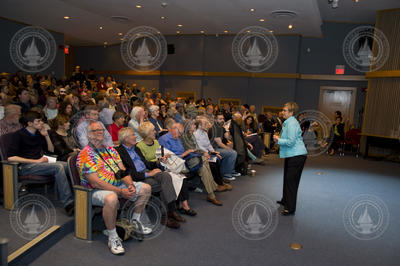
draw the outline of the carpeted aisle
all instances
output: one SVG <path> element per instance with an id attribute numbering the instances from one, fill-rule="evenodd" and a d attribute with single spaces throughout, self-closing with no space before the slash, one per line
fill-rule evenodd
<path id="1" fill-rule="evenodd" d="M 269 237 L 259 241 L 243 239 L 234 229 L 232 223 L 232 209 L 237 201 L 248 194 L 262 194 L 275 202 L 281 197 L 282 185 L 282 161 L 272 154 L 264 166 L 255 166 L 257 173 L 255 177 L 241 177 L 232 183 L 234 191 L 218 194 L 219 198 L 224 202 L 224 206 L 218 207 L 206 202 L 204 194 L 191 193 L 191 206 L 198 212 L 198 216 L 194 218 L 189 217 L 179 230 L 166 229 L 161 235 L 154 239 L 141 242 L 130 240 L 123 244 L 127 252 L 124 256 L 117 257 L 112 255 L 106 246 L 106 237 L 98 234 L 90 244 L 73 238 L 71 233 L 36 260 L 32 265 L 199 265 L 398 265 L 400 258 L 398 250 L 400 243 L 400 229 L 398 225 L 400 218 L 400 164 L 387 162 L 358 159 L 349 156 L 339 157 L 320 156 L 308 158 L 300 185 L 296 215 L 289 217 L 279 217 L 278 226 Z M 387 205 L 389 212 L 389 226 L 382 236 L 373 240 L 359 240 L 346 231 L 343 222 L 343 213 L 348 201 L 360 194 L 368 194 L 380 198 Z M 288 246 L 294 242 L 298 242 L 304 247 L 299 250 L 293 250 Z"/>

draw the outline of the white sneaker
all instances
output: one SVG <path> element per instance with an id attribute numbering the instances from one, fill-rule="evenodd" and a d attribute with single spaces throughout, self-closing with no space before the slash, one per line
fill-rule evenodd
<path id="1" fill-rule="evenodd" d="M 224 178 L 230 181 L 233 181 L 237 179 L 231 175 L 224 175 Z"/>
<path id="2" fill-rule="evenodd" d="M 135 226 L 136 232 L 139 233 L 144 234 L 142 235 L 147 235 L 152 233 L 152 228 L 144 226 L 140 221 L 136 220 L 132 220 L 132 222 Z"/>
<path id="3" fill-rule="evenodd" d="M 117 255 L 121 255 L 125 253 L 125 249 L 123 248 L 121 239 L 118 237 L 119 238 L 115 238 L 109 239 L 108 243 L 108 247 L 109 247 L 112 254 Z"/>
<path id="4" fill-rule="evenodd" d="M 234 177 L 240 177 L 241 175 L 241 174 L 237 172 L 233 172 L 231 175 Z"/>
<path id="5" fill-rule="evenodd" d="M 203 190 L 197 187 L 196 187 L 194 191 L 194 192 L 199 193 L 203 193 Z"/>

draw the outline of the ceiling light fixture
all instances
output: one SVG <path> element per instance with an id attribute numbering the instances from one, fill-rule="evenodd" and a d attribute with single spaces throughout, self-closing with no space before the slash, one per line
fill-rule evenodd
<path id="1" fill-rule="evenodd" d="M 142 6 L 140 5 L 136 5 L 136 8 L 142 8 Z"/>
<path id="2" fill-rule="evenodd" d="M 252 8 L 251 7 L 250 12 L 254 12 L 255 10 L 256 9 Z"/>
<path id="3" fill-rule="evenodd" d="M 287 27 L 290 29 L 294 28 L 293 27 L 293 25 L 291 24 Z"/>
<path id="4" fill-rule="evenodd" d="M 180 34 L 180 31 L 176 31 L 177 34 Z"/>
<path id="5" fill-rule="evenodd" d="M 200 33 L 203 34 L 204 34 L 204 30 L 201 30 Z"/>
<path id="6" fill-rule="evenodd" d="M 101 30 L 104 28 L 101 26 L 98 28 Z"/>
<path id="7" fill-rule="evenodd" d="M 268 32 L 272 33 L 275 31 L 271 30 Z"/>
<path id="8" fill-rule="evenodd" d="M 176 26 L 181 27 L 184 25 L 179 24 Z"/>
<path id="9" fill-rule="evenodd" d="M 120 32 L 120 33 L 117 34 L 120 36 L 122 36 L 124 34 Z"/>
<path id="10" fill-rule="evenodd" d="M 228 30 L 224 30 L 224 33 L 228 33 Z"/>
<path id="11" fill-rule="evenodd" d="M 64 16 L 64 19 L 68 20 L 68 19 L 72 18 L 68 16 Z"/>
<path id="12" fill-rule="evenodd" d="M 167 17 L 164 16 L 159 17 L 163 20 Z"/>
<path id="13" fill-rule="evenodd" d="M 262 18 L 258 20 L 261 22 L 264 22 L 266 20 Z"/>

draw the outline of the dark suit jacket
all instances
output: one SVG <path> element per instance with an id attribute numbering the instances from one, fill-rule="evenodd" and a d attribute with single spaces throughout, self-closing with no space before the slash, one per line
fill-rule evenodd
<path id="1" fill-rule="evenodd" d="M 120 145 L 116 147 L 116 149 L 119 154 L 122 161 L 128 172 L 131 176 L 133 181 L 137 182 L 142 181 L 145 179 L 145 172 L 137 172 L 136 168 L 129 154 L 123 145 Z M 146 161 L 142 153 L 139 148 L 135 146 L 135 151 L 139 156 L 144 163 L 145 163 L 146 167 L 148 170 L 152 170 L 156 168 L 161 168 L 158 162 L 150 162 Z"/>

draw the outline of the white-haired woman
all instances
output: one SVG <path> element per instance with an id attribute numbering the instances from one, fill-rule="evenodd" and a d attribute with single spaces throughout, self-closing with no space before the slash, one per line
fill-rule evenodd
<path id="1" fill-rule="evenodd" d="M 143 138 L 140 136 L 139 131 L 139 125 L 144 122 L 145 118 L 145 112 L 143 108 L 144 107 L 137 106 L 133 108 L 130 114 L 131 119 L 130 120 L 128 124 L 128 126 L 132 128 L 133 129 L 136 136 L 137 142 L 140 142 Z"/>
<path id="2" fill-rule="evenodd" d="M 139 133 L 144 139 L 136 145 L 139 149 L 143 155 L 143 159 L 146 163 L 147 169 L 151 170 L 155 168 L 162 168 L 156 156 L 156 152 L 160 145 L 155 136 L 155 128 L 153 124 L 149 122 L 143 122 L 139 127 Z M 188 202 L 189 196 L 187 183 L 185 178 L 183 181 L 182 187 L 177 199 L 178 207 L 178 211 L 182 214 L 191 216 L 195 216 L 197 213 L 189 207 Z"/>
<path id="3" fill-rule="evenodd" d="M 158 138 L 160 134 L 160 132 L 165 132 L 164 126 L 162 122 L 159 118 L 159 114 L 160 110 L 159 106 L 155 105 L 151 105 L 149 108 L 149 113 L 150 115 L 149 120 L 154 126 L 156 133 L 156 138 Z"/>

